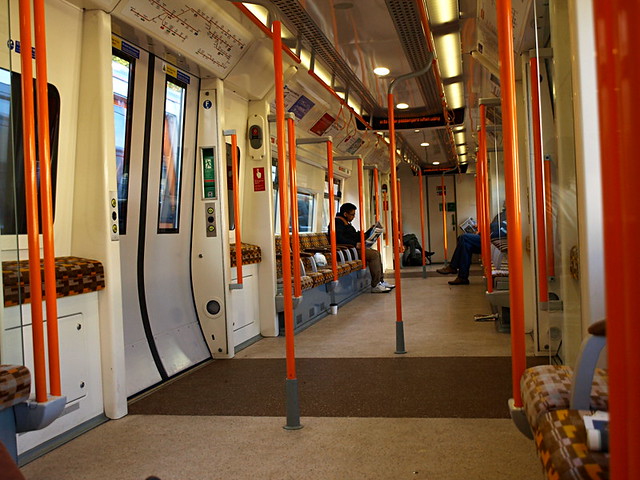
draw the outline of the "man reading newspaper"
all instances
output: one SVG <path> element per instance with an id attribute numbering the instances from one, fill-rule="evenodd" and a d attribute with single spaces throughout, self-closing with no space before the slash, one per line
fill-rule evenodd
<path id="1" fill-rule="evenodd" d="M 371 274 L 371 281 L 372 293 L 386 293 L 396 286 L 384 281 L 383 276 L 382 264 L 380 253 L 376 250 L 370 248 L 382 232 L 382 227 L 378 222 L 367 231 L 365 238 L 366 251 L 365 249 L 365 258 Z M 336 242 L 339 244 L 351 245 L 357 247 L 360 242 L 360 232 L 355 229 L 351 223 L 354 219 L 357 207 L 351 203 L 344 203 L 340 208 L 335 219 Z"/>

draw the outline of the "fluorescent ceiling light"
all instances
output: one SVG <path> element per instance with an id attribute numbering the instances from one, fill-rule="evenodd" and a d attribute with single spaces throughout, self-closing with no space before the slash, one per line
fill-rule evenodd
<path id="1" fill-rule="evenodd" d="M 430 23 L 434 25 L 442 24 L 456 20 L 458 17 L 458 4 L 457 0 L 428 0 L 427 5 Z"/>
<path id="2" fill-rule="evenodd" d="M 448 107 L 453 109 L 458 108 L 464 106 L 464 99 L 463 95 L 462 82 L 451 84 L 445 86 L 445 93 L 447 100 Z"/>
<path id="3" fill-rule="evenodd" d="M 415 133 L 419 133 L 420 131 L 421 130 L 418 129 L 414 130 Z"/>
<path id="4" fill-rule="evenodd" d="M 461 46 L 459 33 L 455 32 L 435 38 L 435 44 L 441 75 L 444 79 L 458 76 L 462 74 L 461 59 Z"/>
<path id="5" fill-rule="evenodd" d="M 435 161 L 431 163 L 434 165 L 438 165 L 441 163 L 437 161 Z"/>
<path id="6" fill-rule="evenodd" d="M 255 16 L 267 27 L 268 13 L 266 8 L 261 6 L 249 3 L 243 3 L 244 6 Z"/>
<path id="7" fill-rule="evenodd" d="M 428 147 L 430 144 L 427 142 L 423 142 L 419 145 L 423 147 Z"/>
<path id="8" fill-rule="evenodd" d="M 465 133 L 463 132 L 457 132 L 459 133 L 455 133 L 454 136 L 456 144 L 464 144 L 465 142 Z"/>
<path id="9" fill-rule="evenodd" d="M 301 64 L 308 70 L 312 69 L 311 68 L 311 53 L 304 49 L 302 49 L 300 53 Z"/>
<path id="10" fill-rule="evenodd" d="M 374 73 L 375 74 L 379 76 L 385 76 L 389 74 L 390 72 L 389 68 L 385 67 L 377 67 L 373 69 Z"/>
<path id="11" fill-rule="evenodd" d="M 409 108 L 409 105 L 405 103 L 398 103 L 396 106 L 396 108 L 401 109 L 405 109 Z"/>

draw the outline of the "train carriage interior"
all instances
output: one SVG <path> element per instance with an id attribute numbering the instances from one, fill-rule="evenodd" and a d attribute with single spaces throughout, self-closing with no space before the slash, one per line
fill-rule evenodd
<path id="1" fill-rule="evenodd" d="M 0 480 L 301 478 L 308 479 L 640 479 L 637 367 L 640 361 L 633 295 L 639 260 L 620 253 L 634 248 L 640 226 L 635 208 L 634 113 L 640 105 L 633 22 L 640 8 L 621 1 L 531 0 L 8 0 L 0 5 L 0 254 L 2 263 L 0 321 Z"/>

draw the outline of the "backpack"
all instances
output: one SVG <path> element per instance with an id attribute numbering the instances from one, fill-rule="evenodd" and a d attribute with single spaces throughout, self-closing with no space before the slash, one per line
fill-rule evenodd
<path id="1" fill-rule="evenodd" d="M 415 234 L 405 234 L 403 237 L 403 245 L 406 247 L 402 256 L 402 266 L 422 266 L 422 248 Z"/>

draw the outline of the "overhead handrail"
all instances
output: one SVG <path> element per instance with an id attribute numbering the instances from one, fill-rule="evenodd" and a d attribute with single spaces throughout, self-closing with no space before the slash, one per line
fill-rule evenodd
<path id="1" fill-rule="evenodd" d="M 522 245 L 521 216 L 519 180 L 520 173 L 517 146 L 517 122 L 513 39 L 512 6 L 511 0 L 497 0 L 497 8 L 500 67 L 501 98 L 503 125 L 503 134 L 508 233 L 510 309 L 512 364 L 513 405 L 517 410 L 522 408 L 520 380 L 526 365 L 524 337 L 524 299 Z"/>
<path id="2" fill-rule="evenodd" d="M 361 268 L 362 270 L 366 269 L 366 250 L 364 226 L 364 211 L 363 188 L 363 160 L 361 155 L 354 156 L 335 156 L 333 161 L 344 161 L 355 160 L 357 161 L 358 177 L 358 186 L 359 208 L 360 212 L 359 216 L 360 230 L 360 246 Z"/>
<path id="3" fill-rule="evenodd" d="M 486 119 L 486 104 L 480 103 L 480 124 L 479 147 L 478 157 L 479 161 L 478 183 L 479 189 L 480 214 L 479 219 L 482 259 L 487 288 L 488 293 L 493 293 L 493 285 L 492 266 L 490 250 L 490 225 L 489 202 L 488 179 L 488 163 Z"/>
<path id="4" fill-rule="evenodd" d="M 397 192 L 396 150 L 394 105 L 393 91 L 399 82 L 425 74 L 432 67 L 432 59 L 428 59 L 425 67 L 419 71 L 399 76 L 389 84 L 387 97 L 390 141 L 389 148 L 390 159 L 389 160 L 391 176 L 390 184 L 392 189 L 391 195 L 392 205 L 392 229 L 394 261 L 396 308 L 396 354 L 402 354 L 406 353 L 405 346 L 402 313 L 401 281 L 400 272 L 400 263 L 397 234 L 398 234 L 398 203 Z"/>
<path id="5" fill-rule="evenodd" d="M 60 364 L 55 263 L 55 256 L 53 222 L 52 191 L 50 157 L 47 57 L 45 12 L 43 0 L 34 0 L 34 24 L 36 55 L 37 112 L 38 124 L 38 148 L 40 171 L 40 185 L 41 207 L 44 260 L 44 274 L 47 326 L 47 339 L 49 371 L 50 393 L 54 396 L 61 396 Z"/>
<path id="6" fill-rule="evenodd" d="M 421 236 L 421 242 L 422 247 L 421 252 L 422 269 L 423 273 L 423 278 L 427 278 L 426 269 L 426 255 L 425 232 L 424 209 L 424 196 L 423 189 L 424 191 L 422 169 L 419 169 L 418 175 L 419 183 L 419 190 L 420 212 Z"/>
<path id="7" fill-rule="evenodd" d="M 534 167 L 535 197 L 535 217 L 536 223 L 535 227 L 538 275 L 538 286 L 539 302 L 548 302 L 547 256 L 546 229 L 545 223 L 546 217 L 545 186 L 543 175 L 542 143 L 539 86 L 538 58 L 534 56 L 529 59 L 530 72 L 531 94 L 531 103 L 534 155 L 533 161 Z"/>
<path id="8" fill-rule="evenodd" d="M 445 177 L 443 172 L 441 179 L 441 187 L 442 209 L 442 214 L 443 236 L 443 244 L 444 260 L 445 266 L 448 262 L 448 241 L 447 230 L 446 207 L 446 195 Z"/>
<path id="9" fill-rule="evenodd" d="M 36 401 L 42 403 L 47 401 L 47 388 L 44 347 L 44 331 L 43 320 L 39 237 L 36 168 L 33 83 L 31 24 L 30 0 L 19 0 L 19 13 L 21 52 L 22 121 L 25 181 L 25 193 L 27 221 L 29 272 L 29 278 L 31 289 L 32 336 L 34 364 L 34 381 L 36 393 Z"/>
<path id="10" fill-rule="evenodd" d="M 292 237 L 293 259 L 294 287 L 294 297 L 302 297 L 301 278 L 300 255 L 299 232 L 298 205 L 297 198 L 297 177 L 296 138 L 294 114 L 288 111 L 286 115 L 289 154 L 289 176 L 292 213 L 291 217 Z"/>
<path id="11" fill-rule="evenodd" d="M 375 205 L 375 218 L 376 222 L 380 222 L 380 203 L 379 180 L 379 174 L 378 169 L 376 166 L 373 170 L 374 174 L 373 179 L 374 179 Z M 381 251 L 381 239 L 382 238 L 378 237 L 377 242 L 378 251 Z"/>
<path id="12" fill-rule="evenodd" d="M 239 190 L 237 158 L 237 137 L 236 130 L 224 130 L 222 135 L 231 137 L 231 142 L 232 178 L 233 200 L 234 222 L 236 249 L 235 253 L 237 277 L 236 283 L 229 283 L 229 289 L 243 289 L 242 252 L 241 229 L 239 201 Z"/>
<path id="13" fill-rule="evenodd" d="M 336 236 L 335 228 L 330 227 L 335 220 L 336 211 L 335 213 L 333 182 L 334 178 L 333 151 L 333 140 L 331 136 L 324 136 L 326 137 L 310 138 L 304 138 L 296 140 L 298 145 L 307 144 L 313 144 L 326 143 L 326 149 L 328 168 L 327 174 L 328 178 L 329 211 L 330 221 L 329 231 L 331 254 L 332 259 L 331 264 L 334 282 L 338 281 L 337 257 Z"/>

